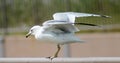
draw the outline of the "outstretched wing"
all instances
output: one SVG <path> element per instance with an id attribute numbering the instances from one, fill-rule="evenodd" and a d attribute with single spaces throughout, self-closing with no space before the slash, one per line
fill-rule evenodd
<path id="1" fill-rule="evenodd" d="M 76 17 L 88 17 L 92 16 L 95 17 L 93 16 L 100 17 L 105 17 L 106 18 L 111 16 L 103 15 L 94 14 L 84 13 L 72 12 L 63 12 L 69 15 L 70 14 L 75 16 Z"/>
<path id="2" fill-rule="evenodd" d="M 104 15 L 92 14 L 87 13 L 83 13 L 71 12 L 59 12 L 61 13 L 57 13 L 53 14 L 53 19 L 56 20 L 61 20 L 68 21 L 72 23 L 76 22 L 75 21 L 75 17 L 88 17 L 92 16 L 101 17 L 105 17 L 106 18 L 111 16 Z"/>
<path id="3" fill-rule="evenodd" d="M 47 31 L 51 31 L 51 30 L 55 32 L 57 31 L 58 33 L 65 32 L 63 33 L 67 33 L 74 32 L 72 33 L 79 31 L 78 28 L 71 24 L 75 24 L 74 23 L 66 22 L 68 21 L 58 20 L 47 20 L 49 21 L 45 21 L 43 24 L 43 27 L 45 27 Z"/>

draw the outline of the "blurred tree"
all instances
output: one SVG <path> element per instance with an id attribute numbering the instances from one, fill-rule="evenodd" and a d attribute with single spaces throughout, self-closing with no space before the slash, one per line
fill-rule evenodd
<path id="1" fill-rule="evenodd" d="M 3 16 L 2 19 L 2 24 L 1 25 L 4 29 L 4 33 L 2 34 L 7 35 L 8 33 L 8 29 L 7 31 L 8 27 L 8 20 L 7 9 L 6 4 L 6 0 L 1 0 L 2 4 L 1 2 L 1 11 Z"/>
<path id="2" fill-rule="evenodd" d="M 42 22 L 51 18 L 53 17 L 51 15 L 56 12 L 63 12 L 67 10 L 68 11 L 81 12 L 91 13 L 104 14 L 110 15 L 114 17 L 115 21 L 111 20 L 113 24 L 114 23 L 120 23 L 118 20 L 119 20 L 120 10 L 120 3 L 119 5 L 120 0 L 48 0 L 50 1 L 46 0 L 6 0 L 6 5 L 5 5 L 7 9 L 7 14 L 8 18 L 7 18 L 9 21 L 9 23 L 8 23 L 10 27 L 21 26 L 23 24 L 25 24 L 29 26 L 29 25 L 38 24 Z M 3 8 L 2 3 L 3 5 L 2 0 L 0 0 L 1 1 L 0 4 L 0 23 L 2 23 L 3 12 L 2 8 L 2 6 Z M 71 10 L 68 10 L 69 8 L 69 6 Z M 67 2 L 66 4 L 64 3 Z M 1 24 L 0 26 L 1 28 Z"/>
<path id="3" fill-rule="evenodd" d="M 41 6 L 42 2 L 41 4 L 40 0 L 33 0 L 32 3 L 33 1 L 32 5 L 33 3 L 33 10 L 32 8 L 33 11 L 34 23 L 38 25 L 40 16 L 39 15 L 40 10 L 38 8 Z"/>

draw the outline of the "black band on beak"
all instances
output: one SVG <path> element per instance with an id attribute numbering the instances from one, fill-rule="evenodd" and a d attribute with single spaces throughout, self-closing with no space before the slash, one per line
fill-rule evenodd
<path id="1" fill-rule="evenodd" d="M 26 36 L 27 39 L 31 34 L 32 33 L 28 33 Z"/>

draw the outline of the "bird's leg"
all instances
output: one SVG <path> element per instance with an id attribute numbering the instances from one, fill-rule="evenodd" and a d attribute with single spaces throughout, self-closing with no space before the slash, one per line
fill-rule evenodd
<path id="1" fill-rule="evenodd" d="M 49 58 L 52 60 L 54 58 L 58 57 L 58 54 L 61 48 L 59 44 L 57 46 L 57 50 L 54 56 L 52 57 L 46 57 Z"/>
<path id="2" fill-rule="evenodd" d="M 54 58 L 59 56 L 58 55 L 58 54 L 61 48 L 59 44 L 57 46 L 57 50 L 54 56 Z"/>

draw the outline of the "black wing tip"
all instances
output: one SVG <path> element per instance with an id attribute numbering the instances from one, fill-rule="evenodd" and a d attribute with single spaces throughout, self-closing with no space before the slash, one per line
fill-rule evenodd
<path id="1" fill-rule="evenodd" d="M 97 26 L 100 27 L 98 25 L 94 24 L 82 23 L 73 23 L 76 24 L 84 25 L 93 26 Z"/>
<path id="2" fill-rule="evenodd" d="M 100 16 L 106 18 L 111 18 L 111 16 L 103 15 Z"/>

